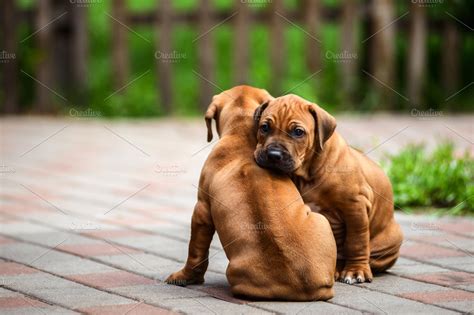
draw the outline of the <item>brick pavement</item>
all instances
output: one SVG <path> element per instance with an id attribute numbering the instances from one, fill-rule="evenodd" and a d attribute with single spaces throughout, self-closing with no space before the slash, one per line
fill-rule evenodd
<path id="1" fill-rule="evenodd" d="M 205 143 L 205 129 L 201 120 L 164 120 L 124 121 L 36 118 L 2 118 L 1 123 L 2 153 L 0 201 L 0 314 L 52 314 L 75 313 L 108 314 L 159 314 L 184 313 L 196 314 L 273 313 L 303 314 L 308 313 L 428 313 L 433 314 L 472 313 L 474 294 L 474 220 L 467 218 L 442 218 L 397 212 L 397 218 L 404 230 L 406 239 L 402 247 L 402 257 L 388 273 L 375 278 L 374 282 L 357 285 L 336 284 L 336 297 L 327 302 L 260 302 L 239 300 L 230 295 L 225 276 L 227 261 L 217 237 L 212 242 L 210 263 L 205 285 L 183 287 L 169 286 L 162 282 L 167 275 L 181 267 L 186 257 L 190 218 L 196 194 L 196 187 L 201 166 L 212 146 Z M 440 117 L 427 121 L 409 117 L 376 116 L 372 117 L 340 117 L 338 129 L 356 146 L 368 151 L 373 158 L 380 159 L 384 152 L 395 152 L 406 143 L 423 141 L 431 146 L 441 138 L 452 138 L 459 150 L 472 149 L 473 117 Z"/>

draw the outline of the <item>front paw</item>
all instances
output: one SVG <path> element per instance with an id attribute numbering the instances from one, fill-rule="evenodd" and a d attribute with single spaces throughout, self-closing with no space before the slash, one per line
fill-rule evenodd
<path id="1" fill-rule="evenodd" d="M 350 284 L 368 282 L 372 282 L 373 276 L 370 267 L 368 263 L 363 264 L 357 263 L 351 264 L 346 262 L 346 265 L 342 271 L 339 275 L 339 280 L 345 283 Z"/>
<path id="2" fill-rule="evenodd" d="M 334 275 L 334 280 L 336 281 L 340 280 L 340 276 L 345 266 L 345 261 L 343 260 L 339 260 L 338 258 L 336 265 L 336 267 Z"/>
<path id="3" fill-rule="evenodd" d="M 185 286 L 193 284 L 202 284 L 204 281 L 204 277 L 202 276 L 193 275 L 192 273 L 188 273 L 183 270 L 185 269 L 183 269 L 170 275 L 165 281 L 165 283 L 180 286 Z"/>

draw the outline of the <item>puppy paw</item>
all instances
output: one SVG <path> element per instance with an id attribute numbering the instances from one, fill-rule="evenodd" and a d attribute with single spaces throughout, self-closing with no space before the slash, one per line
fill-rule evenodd
<path id="1" fill-rule="evenodd" d="M 165 281 L 165 283 L 173 285 L 181 286 L 185 286 L 193 284 L 201 284 L 205 281 L 204 280 L 203 276 L 194 276 L 187 273 L 183 270 L 174 273 L 169 276 Z"/>
<path id="2" fill-rule="evenodd" d="M 335 281 L 339 281 L 340 279 L 341 274 L 344 268 L 345 264 L 343 260 L 337 260 L 336 269 L 335 268 L 334 279 Z"/>
<path id="3" fill-rule="evenodd" d="M 352 265 L 346 265 L 340 274 L 338 280 L 347 284 L 361 283 L 368 282 L 372 282 L 373 276 L 369 264 L 362 264 L 364 265 L 357 264 Z"/>

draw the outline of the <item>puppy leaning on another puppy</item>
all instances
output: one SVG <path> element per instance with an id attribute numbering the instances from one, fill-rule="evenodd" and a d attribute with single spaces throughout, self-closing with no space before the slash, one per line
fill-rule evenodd
<path id="1" fill-rule="evenodd" d="M 192 218 L 188 257 L 184 268 L 168 277 L 166 283 L 182 285 L 203 283 L 208 264 L 209 246 L 216 230 L 229 262 L 226 273 L 233 294 L 258 299 L 274 299 L 299 301 L 326 300 L 333 297 L 334 272 L 336 263 L 336 245 L 328 221 L 322 216 L 313 212 L 306 206 L 291 179 L 285 175 L 278 175 L 258 166 L 253 157 L 253 151 L 257 143 L 252 117 L 257 106 L 274 98 L 264 90 L 246 86 L 237 86 L 214 97 L 205 115 L 208 132 L 208 141 L 213 140 L 211 122 L 214 118 L 220 139 L 213 149 L 203 167 L 199 183 L 198 198 Z"/>
<path id="2" fill-rule="evenodd" d="M 391 267 L 397 259 L 403 238 L 400 226 L 395 222 L 393 195 L 390 181 L 381 168 L 362 153 L 348 146 L 344 139 L 335 131 L 336 121 L 331 115 L 315 104 L 295 95 L 285 95 L 264 104 L 257 110 L 259 128 L 258 135 L 258 144 L 255 151 L 255 159 L 260 166 L 278 170 L 291 175 L 305 201 L 314 211 L 322 214 L 329 220 L 336 240 L 338 253 L 336 278 L 348 283 L 372 281 L 372 272 L 382 272 Z"/>

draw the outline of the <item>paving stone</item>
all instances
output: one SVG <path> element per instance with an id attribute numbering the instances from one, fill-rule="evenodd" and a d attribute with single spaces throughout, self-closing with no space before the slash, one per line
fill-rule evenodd
<path id="1" fill-rule="evenodd" d="M 1 262 L 0 260 L 0 274 L 2 277 L 19 275 L 22 274 L 29 274 L 38 272 L 38 271 L 32 268 L 13 262 L 7 262 L 2 260 Z"/>
<path id="2" fill-rule="evenodd" d="M 85 257 L 101 256 L 120 255 L 127 253 L 136 253 L 140 251 L 131 248 L 113 244 L 102 242 L 97 242 L 94 244 L 87 244 L 65 245 L 61 245 L 57 248 L 67 252 Z"/>
<path id="3" fill-rule="evenodd" d="M 433 241 L 442 237 L 446 237 L 445 232 L 440 229 L 439 224 L 436 218 L 425 220 L 414 220 L 409 222 L 405 224 L 401 223 L 401 225 L 404 236 L 405 239 L 416 240 L 427 242 Z"/>
<path id="4" fill-rule="evenodd" d="M 72 311 L 56 306 L 48 306 L 41 307 L 25 307 L 6 309 L 0 309 L 2 315 L 26 315 L 24 314 L 33 315 L 42 315 L 46 314 L 59 315 L 79 314 L 81 313 Z"/>
<path id="5" fill-rule="evenodd" d="M 163 280 L 170 274 L 178 270 L 184 266 L 183 263 L 159 257 L 154 255 L 143 253 L 132 253 L 134 254 L 106 256 L 97 257 L 97 259 L 105 263 L 120 267 L 124 269 L 129 270 L 157 279 Z"/>
<path id="6" fill-rule="evenodd" d="M 402 266 L 409 265 L 413 265 L 418 263 L 417 261 L 404 257 L 399 257 L 397 260 L 395 265 L 397 266 L 402 265 Z"/>
<path id="7" fill-rule="evenodd" d="M 80 309 L 80 311 L 93 315 L 114 315 L 118 314 L 141 315 L 162 315 L 175 314 L 168 310 L 145 304 L 138 302 L 134 304 L 117 305 L 101 306 Z"/>
<path id="8" fill-rule="evenodd" d="M 159 231 L 159 232 L 173 237 L 178 238 L 185 240 L 189 240 L 191 231 L 190 222 L 191 217 L 190 217 L 186 225 L 180 225 L 174 224 L 166 226 L 161 227 Z"/>
<path id="9" fill-rule="evenodd" d="M 84 307 L 104 305 L 128 304 L 135 302 L 132 300 L 128 299 L 101 291 L 45 273 L 36 273 L 38 274 L 14 276 L 10 278 L 8 286 L 15 290 L 19 290 L 54 304 L 74 309 Z"/>
<path id="10" fill-rule="evenodd" d="M 411 278 L 427 282 L 441 285 L 446 286 L 452 286 L 464 284 L 474 284 L 474 275 L 469 273 L 453 271 L 445 272 L 428 274 L 414 275 L 410 276 Z"/>
<path id="11" fill-rule="evenodd" d="M 449 290 L 451 291 L 424 292 L 420 292 L 403 294 L 402 296 L 408 298 L 416 300 L 424 303 L 447 307 L 453 309 L 455 309 L 461 312 L 469 312 L 473 310 L 474 293 L 464 291 L 460 290 Z"/>
<path id="12" fill-rule="evenodd" d="M 51 232 L 41 233 L 31 233 L 16 235 L 15 237 L 22 240 L 33 242 L 46 246 L 56 246 L 62 240 L 65 242 L 61 244 L 68 245 L 90 243 L 92 244 L 94 241 L 79 235 L 70 233 L 53 230 Z"/>
<path id="13" fill-rule="evenodd" d="M 278 313 L 289 314 L 363 314 L 356 310 L 333 304 L 329 302 L 316 301 L 314 302 L 273 302 L 253 302 L 249 303 L 249 305 L 258 307 L 266 310 L 271 311 Z"/>
<path id="14" fill-rule="evenodd" d="M 226 275 L 223 273 L 218 273 L 208 270 L 205 275 L 205 280 L 204 285 L 207 286 L 220 286 L 229 285 L 227 281 Z"/>
<path id="15" fill-rule="evenodd" d="M 473 314 L 474 312 L 474 303 L 472 299 L 471 300 L 465 301 L 457 301 L 449 302 L 447 301 L 438 303 L 436 304 L 441 305 L 445 307 L 458 310 L 466 314 Z"/>
<path id="16" fill-rule="evenodd" d="M 188 249 L 188 242 L 179 241 L 158 235 L 152 235 L 154 236 L 127 238 L 113 240 L 119 244 L 126 245 L 146 251 L 154 253 L 161 256 L 167 257 L 185 262 Z M 214 248 L 210 248 L 209 259 L 209 269 L 221 272 L 225 272 L 228 264 L 228 261 L 223 250 Z"/>
<path id="17" fill-rule="evenodd" d="M 116 228 L 118 229 L 99 229 L 83 230 L 81 233 L 88 236 L 104 239 L 113 239 L 129 237 L 133 237 L 148 236 L 145 233 L 131 230 L 124 229 L 120 229 Z"/>
<path id="18" fill-rule="evenodd" d="M 15 260 L 27 265 L 31 265 L 39 269 L 62 275 L 98 272 L 112 271 L 113 269 L 107 266 L 64 253 L 59 252 L 51 248 L 46 248 L 35 245 L 26 244 L 18 244 L 4 246 L 0 252 L 0 256 L 8 259 Z M 19 268 L 26 269 L 25 265 Z"/>
<path id="19" fill-rule="evenodd" d="M 470 301 L 474 301 L 474 293 L 464 291 L 460 290 L 446 290 L 442 291 L 438 291 L 428 292 L 424 291 L 408 293 L 401 294 L 400 296 L 408 298 L 422 302 L 428 304 L 436 304 L 440 302 L 445 302 Z"/>
<path id="20" fill-rule="evenodd" d="M 11 214 L 22 216 L 26 219 L 40 221 L 38 222 L 43 222 L 53 227 L 71 232 L 75 232 L 78 233 L 91 231 L 117 228 L 113 226 L 100 221 L 100 218 L 97 218 L 94 211 L 95 207 L 91 205 L 87 207 L 91 213 L 89 214 L 85 211 L 83 206 L 78 210 L 74 209 L 80 206 L 76 203 L 74 204 L 76 207 L 67 206 L 67 202 L 64 208 L 68 215 L 65 215 L 61 213 L 51 213 L 46 216 L 40 213 L 34 214 L 13 213 Z"/>
<path id="21" fill-rule="evenodd" d="M 471 263 L 466 263 L 468 264 L 463 264 L 453 265 L 452 268 L 457 268 L 455 269 L 460 270 L 471 273 L 474 273 L 474 265 Z"/>
<path id="22" fill-rule="evenodd" d="M 114 272 L 95 273 L 75 275 L 69 275 L 67 278 L 76 282 L 85 284 L 89 286 L 100 288 L 114 288 L 118 287 L 127 286 L 149 284 L 154 284 L 155 281 L 144 277 L 127 272 L 123 271 L 112 271 Z"/>
<path id="23" fill-rule="evenodd" d="M 36 299 L 34 299 L 18 292 L 0 288 L 0 313 L 3 314 L 48 314 L 79 314 L 77 313 L 58 306 L 50 305 Z"/>
<path id="24" fill-rule="evenodd" d="M 199 296 L 203 294 L 203 293 L 196 292 L 175 286 L 155 284 L 155 281 L 122 271 L 116 271 L 111 273 L 111 272 L 95 274 L 78 275 L 68 276 L 71 280 L 80 282 L 93 287 L 110 288 L 115 288 L 117 292 L 122 292 L 115 287 L 133 285 L 131 291 L 139 290 L 144 283 L 153 284 L 153 288 L 161 287 L 161 291 L 166 292 L 173 297 L 180 296 L 177 292 L 182 291 L 186 291 L 184 295 Z M 51 255 L 60 254 L 58 255 L 69 256 L 72 258 L 76 258 L 76 262 L 80 263 L 83 259 L 69 255 L 52 251 Z M 11 279 L 7 282 L 11 285 L 15 284 L 14 279 Z M 137 295 L 137 298 L 141 299 L 144 295 Z M 96 263 L 87 261 L 87 263 L 101 265 Z M 31 246 L 31 248 L 37 249 L 37 246 Z M 72 292 L 71 295 L 77 294 L 76 292 Z M 160 294 L 161 297 L 166 294 Z M 133 297 L 133 294 L 128 295 Z M 33 269 L 28 269 L 29 271 Z"/>
<path id="25" fill-rule="evenodd" d="M 7 245 L 0 247 L 0 252 L 1 258 L 15 260 L 27 265 L 31 264 L 49 254 L 53 251 L 51 248 L 45 248 L 34 245 L 23 243 Z M 57 242 L 60 243 L 61 239 Z"/>
<path id="26" fill-rule="evenodd" d="M 451 270 L 444 268 L 440 267 L 422 263 L 418 262 L 413 263 L 415 264 L 407 265 L 399 265 L 398 262 L 391 268 L 390 267 L 389 273 L 399 275 L 407 275 L 418 274 L 433 273 L 444 272 L 448 272 Z"/>
<path id="27" fill-rule="evenodd" d="M 0 224 L 4 225 L 7 224 L 11 224 L 17 222 L 18 222 L 18 221 L 2 215 L 0 218 Z"/>
<path id="28" fill-rule="evenodd" d="M 50 232 L 51 230 L 50 228 L 34 224 L 27 222 L 13 222 L 15 223 L 6 224 L 2 224 L 2 226 L 1 233 L 11 235 L 25 234 L 34 233 Z"/>
<path id="29" fill-rule="evenodd" d="M 13 297 L 21 294 L 18 293 L 10 290 L 5 289 L 1 287 L 0 288 L 0 297 Z"/>
<path id="30" fill-rule="evenodd" d="M 457 235 L 448 234 L 443 231 L 439 231 L 436 235 L 423 235 L 415 237 L 410 238 L 410 240 L 415 240 L 424 243 L 430 243 L 439 246 L 445 247 L 450 249 L 474 253 L 474 242 L 472 238 L 463 236 Z"/>
<path id="31" fill-rule="evenodd" d="M 153 235 L 154 236 L 135 237 L 119 239 L 120 240 L 113 240 L 120 244 L 127 245 L 147 251 L 156 253 L 160 253 L 161 255 L 181 260 L 187 253 L 188 248 L 188 244 L 184 242 L 157 235 Z"/>
<path id="32" fill-rule="evenodd" d="M 472 292 L 474 292 L 474 283 L 469 283 L 471 284 L 462 284 L 454 285 L 451 287 L 464 290 Z"/>
<path id="33" fill-rule="evenodd" d="M 209 260 L 209 265 L 208 269 L 211 270 L 221 273 L 225 273 L 229 262 L 226 256 L 224 251 L 210 251 Z"/>
<path id="34" fill-rule="evenodd" d="M 161 305 L 161 301 L 165 299 L 188 298 L 193 298 L 201 296 L 207 296 L 208 294 L 198 291 L 189 289 L 189 288 L 166 284 L 158 281 L 153 284 L 132 286 L 115 288 L 114 292 L 118 292 L 127 296 L 132 297 L 138 298 L 147 302 L 148 303 L 156 303 Z"/>
<path id="35" fill-rule="evenodd" d="M 438 246 L 419 243 L 414 244 L 402 246 L 401 251 L 401 255 L 406 257 L 419 259 L 424 260 L 428 260 L 436 258 L 453 257 L 458 257 L 466 255 L 463 252 Z"/>
<path id="36" fill-rule="evenodd" d="M 12 239 L 6 237 L 0 236 L 0 246 L 3 245 L 13 243 L 16 241 Z"/>
<path id="37" fill-rule="evenodd" d="M 17 296 L 5 297 L 0 297 L 0 309 L 11 308 L 32 307 L 43 307 L 48 305 L 44 303 L 30 298 L 18 295 Z"/>
<path id="38" fill-rule="evenodd" d="M 465 256 L 458 257 L 438 258 L 440 259 L 431 260 L 432 262 L 443 266 L 446 268 L 454 268 L 465 271 L 465 272 L 474 273 L 474 256 L 465 255 Z"/>
<path id="39" fill-rule="evenodd" d="M 220 300 L 213 297 L 205 296 L 195 297 L 186 299 L 180 298 L 163 299 L 161 303 L 165 306 L 170 308 L 175 311 L 183 312 L 187 314 L 207 314 L 211 313 L 218 314 L 270 314 L 275 312 L 267 311 L 248 305 L 243 305 L 235 304 Z"/>
<path id="40" fill-rule="evenodd" d="M 456 314 L 440 307 L 425 304 L 415 301 L 387 294 L 369 290 L 351 285 L 336 283 L 335 286 L 335 296 L 331 301 L 332 303 L 367 312 L 374 313 L 414 314 L 412 313 L 423 314 Z"/>
<path id="41" fill-rule="evenodd" d="M 459 220 L 455 222 L 452 222 L 444 223 L 440 225 L 441 229 L 442 229 L 449 232 L 454 233 L 462 234 L 468 236 L 474 236 L 474 220 L 464 219 L 463 221 Z"/>
<path id="42" fill-rule="evenodd" d="M 60 252 L 56 251 L 51 251 L 34 262 L 33 264 L 36 268 L 60 275 L 85 274 L 89 273 L 108 272 L 114 271 L 115 269 L 103 264 L 102 264 L 65 253 Z"/>
<path id="43" fill-rule="evenodd" d="M 220 286 L 198 285 L 191 285 L 186 288 L 200 291 L 208 294 L 208 295 L 221 300 L 236 304 L 245 304 L 250 301 L 239 298 L 233 296 L 231 290 L 230 286 L 228 284 L 224 284 Z"/>
<path id="44" fill-rule="evenodd" d="M 71 232 L 65 232 L 56 230 L 52 228 L 46 227 L 48 230 L 47 232 L 37 233 L 13 233 L 2 229 L 2 233 L 6 234 L 7 238 L 9 236 L 15 239 L 11 239 L 11 241 L 20 240 L 37 243 L 45 246 L 49 246 L 53 247 L 58 245 L 60 242 L 62 246 L 67 244 L 71 245 L 75 244 L 92 243 L 96 241 Z M 41 224 L 35 223 L 30 223 L 34 226 L 42 227 Z"/>
<path id="45" fill-rule="evenodd" d="M 364 287 L 368 289 L 386 293 L 394 295 L 399 295 L 410 292 L 430 292 L 435 291 L 439 292 L 446 291 L 450 291 L 450 289 L 441 286 L 403 278 L 397 276 L 387 275 L 383 275 L 381 276 L 377 276 L 372 283 L 368 283 L 358 284 L 358 286 Z"/>

